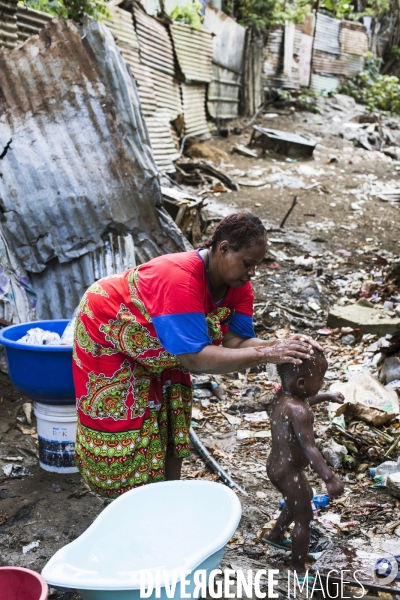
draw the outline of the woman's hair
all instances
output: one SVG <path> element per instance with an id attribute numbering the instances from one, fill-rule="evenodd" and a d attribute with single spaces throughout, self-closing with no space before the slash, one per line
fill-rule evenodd
<path id="1" fill-rule="evenodd" d="M 218 243 L 222 241 L 227 240 L 234 251 L 236 252 L 245 247 L 247 248 L 254 245 L 260 245 L 266 242 L 267 236 L 267 231 L 259 218 L 253 214 L 241 212 L 232 214 L 224 218 L 217 226 L 212 236 L 208 241 L 204 243 L 204 248 L 210 248 L 215 251 Z"/>

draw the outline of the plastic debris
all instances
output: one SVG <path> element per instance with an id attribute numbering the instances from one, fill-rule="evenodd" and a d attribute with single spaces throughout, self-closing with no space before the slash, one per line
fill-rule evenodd
<path id="1" fill-rule="evenodd" d="M 40 541 L 36 541 L 32 542 L 22 548 L 23 554 L 25 554 L 31 550 L 39 547 Z"/>

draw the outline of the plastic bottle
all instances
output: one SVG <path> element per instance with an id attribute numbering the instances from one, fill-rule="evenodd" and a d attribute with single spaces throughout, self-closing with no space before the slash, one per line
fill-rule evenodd
<path id="1" fill-rule="evenodd" d="M 371 476 L 377 480 L 382 486 L 385 486 L 387 477 L 390 473 L 400 472 L 400 455 L 397 461 L 385 461 L 375 468 L 370 468 L 369 472 Z"/>
<path id="2" fill-rule="evenodd" d="M 327 494 L 314 494 L 313 498 L 311 503 L 313 511 L 313 516 L 315 520 L 318 516 L 318 507 L 326 507 L 329 503 L 329 495 Z M 285 504 L 285 501 L 281 499 L 280 504 L 280 508 L 283 508 Z"/>

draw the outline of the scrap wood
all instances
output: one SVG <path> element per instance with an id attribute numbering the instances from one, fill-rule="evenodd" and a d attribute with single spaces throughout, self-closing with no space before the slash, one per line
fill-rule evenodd
<path id="1" fill-rule="evenodd" d="M 197 435 L 194 431 L 192 427 L 190 427 L 190 439 L 199 455 L 203 459 L 206 464 L 213 472 L 217 473 L 221 480 L 227 485 L 232 488 L 235 488 L 244 495 L 248 497 L 248 493 L 238 484 L 233 480 L 212 456 L 200 440 Z"/>
<path id="2" fill-rule="evenodd" d="M 299 196 L 294 196 L 292 203 L 290 207 L 284 217 L 279 227 L 281 228 L 279 229 L 283 229 L 285 224 L 287 220 L 297 203 L 298 197 Z"/>
<path id="3" fill-rule="evenodd" d="M 186 174 L 189 174 L 197 171 L 202 172 L 218 179 L 227 187 L 232 190 L 237 191 L 240 189 L 238 184 L 226 174 L 212 166 L 204 162 L 201 161 L 197 162 L 182 162 L 175 165 L 182 171 Z"/>

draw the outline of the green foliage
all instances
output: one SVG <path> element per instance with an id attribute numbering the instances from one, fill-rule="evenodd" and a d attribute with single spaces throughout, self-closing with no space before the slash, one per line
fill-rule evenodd
<path id="1" fill-rule="evenodd" d="M 353 97 L 359 102 L 366 105 L 372 111 L 385 111 L 397 114 L 400 114 L 400 81 L 396 76 L 381 75 L 379 72 L 379 66 L 380 60 L 368 55 L 366 62 L 365 69 L 342 87 L 340 91 Z"/>
<path id="2" fill-rule="evenodd" d="M 353 19 L 359 16 L 355 12 L 350 0 L 323 0 L 323 3 L 321 4 L 321 8 L 324 8 L 334 14 L 332 15 L 339 19 Z"/>
<path id="3" fill-rule="evenodd" d="M 102 0 L 24 0 L 22 3 L 30 8 L 51 14 L 57 17 L 69 18 L 81 24 L 85 15 L 87 15 L 98 20 L 102 20 L 102 17 L 111 18 L 105 2 Z"/>
<path id="4" fill-rule="evenodd" d="M 322 112 L 321 108 L 318 104 L 318 98 L 313 92 L 309 91 L 307 93 L 303 93 L 299 95 L 296 102 L 296 106 L 299 110 L 308 111 L 317 114 L 321 114 Z"/>
<path id="5" fill-rule="evenodd" d="M 302 23 L 305 17 L 311 10 L 311 6 L 309 0 L 296 0 L 291 3 L 284 0 L 235 0 L 234 7 L 234 15 L 241 24 L 254 27 L 262 31 L 274 25 L 279 24 L 283 25 L 287 21 L 296 23 Z M 227 0 L 225 6 L 226 13 L 230 13 L 230 2 Z"/>
<path id="6" fill-rule="evenodd" d="M 202 8 L 202 4 L 197 0 L 193 0 L 187 4 L 183 6 L 176 6 L 169 15 L 173 22 L 175 21 L 187 24 L 196 29 L 200 29 L 202 26 L 203 17 L 201 13 Z"/>
<path id="7" fill-rule="evenodd" d="M 372 16 L 374 18 L 379 20 L 381 17 L 390 12 L 390 0 L 368 0 L 364 14 L 368 16 Z"/>
<path id="8" fill-rule="evenodd" d="M 68 14 L 66 9 L 62 1 L 58 0 L 26 0 L 22 3 L 29 8 L 50 14 L 55 17 L 67 18 Z"/>

